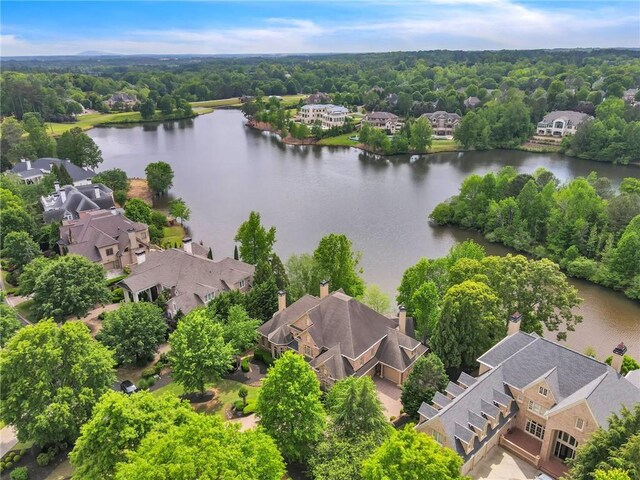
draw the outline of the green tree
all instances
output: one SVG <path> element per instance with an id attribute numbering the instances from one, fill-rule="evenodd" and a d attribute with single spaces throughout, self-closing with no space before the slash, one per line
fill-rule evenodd
<path id="1" fill-rule="evenodd" d="M 60 158 L 69 160 L 76 165 L 82 167 L 97 168 L 103 161 L 102 152 L 92 138 L 82 131 L 78 126 L 63 133 L 57 140 L 57 153 Z"/>
<path id="2" fill-rule="evenodd" d="M 222 322 L 223 330 L 223 337 L 226 342 L 233 347 L 233 354 L 239 354 L 254 346 L 258 338 L 258 333 L 257 328 L 262 324 L 261 320 L 250 318 L 243 306 L 239 305 L 234 305 L 229 308 L 227 318 Z"/>
<path id="3" fill-rule="evenodd" d="M 354 252 L 352 248 L 352 242 L 344 234 L 329 234 L 321 239 L 313 255 L 316 267 L 316 278 L 328 280 L 332 289 L 336 290 L 343 289 L 346 294 L 354 297 L 358 297 L 364 293 L 365 285 L 363 280 L 358 274 L 362 272 L 358 265 L 361 257 L 360 252 Z"/>
<path id="4" fill-rule="evenodd" d="M 318 380 L 314 372 L 301 355 L 286 351 L 268 371 L 260 392 L 256 406 L 256 412 L 259 419 L 259 424 L 275 441 L 286 460 L 299 462 L 309 457 L 313 447 L 319 440 L 325 427 L 325 413 L 320 399 L 321 393 Z"/>
<path id="5" fill-rule="evenodd" d="M 433 132 L 430 124 L 426 118 L 421 117 L 415 122 L 413 124 L 411 129 L 410 144 L 417 152 L 422 153 L 426 152 L 431 145 Z"/>
<path id="6" fill-rule="evenodd" d="M 39 277 L 48 265 L 53 261 L 48 258 L 43 256 L 38 256 L 23 268 L 22 272 L 19 277 L 19 284 L 18 293 L 23 296 L 29 295 L 34 292 L 37 278 Z"/>
<path id="7" fill-rule="evenodd" d="M 210 415 L 192 414 L 183 424 L 171 426 L 165 430 L 153 430 L 142 440 L 137 450 L 129 454 L 126 462 L 117 465 L 115 478 L 119 480 L 153 479 L 160 480 L 187 479 L 228 479 L 236 478 L 246 480 L 280 480 L 285 473 L 284 462 L 273 440 L 260 430 L 240 431 L 237 425 L 224 423 L 218 416 Z"/>
<path id="8" fill-rule="evenodd" d="M 157 195 L 164 194 L 172 187 L 173 183 L 174 173 L 171 165 L 162 161 L 161 161 L 148 164 L 145 169 L 146 178 L 150 189 Z"/>
<path id="9" fill-rule="evenodd" d="M 158 101 L 158 107 L 164 115 L 169 115 L 173 112 L 176 107 L 176 103 L 174 98 L 169 95 L 163 95 Z"/>
<path id="10" fill-rule="evenodd" d="M 258 212 L 250 212 L 249 219 L 241 224 L 235 236 L 234 240 L 239 243 L 239 251 L 240 259 L 245 262 L 256 265 L 263 261 L 268 261 L 272 253 L 273 246 L 276 241 L 276 228 L 272 226 L 268 231 L 261 225 L 261 217 Z"/>
<path id="11" fill-rule="evenodd" d="M 391 313 L 391 301 L 388 295 L 382 291 L 378 285 L 374 284 L 368 284 L 366 288 L 361 300 L 361 302 L 368 306 L 377 312 L 385 315 Z"/>
<path id="12" fill-rule="evenodd" d="M 242 385 L 238 390 L 238 394 L 239 398 L 243 401 L 243 404 L 246 408 L 247 403 L 247 399 L 249 392 L 246 386 Z"/>
<path id="13" fill-rule="evenodd" d="M 116 465 L 125 459 L 127 452 L 135 451 L 147 434 L 152 431 L 164 432 L 172 426 L 186 422 L 194 413 L 187 402 L 181 402 L 176 396 L 167 396 L 157 397 L 144 390 L 134 395 L 126 395 L 116 392 L 109 392 L 103 395 L 95 406 L 90 420 L 82 426 L 79 437 L 69 457 L 74 469 L 73 478 L 77 480 L 109 479 L 114 478 Z"/>
<path id="14" fill-rule="evenodd" d="M 157 352 L 159 344 L 165 340 L 167 331 L 167 325 L 161 309 L 152 303 L 145 302 L 123 303 L 117 310 L 107 313 L 104 319 L 102 328 L 96 337 L 100 342 L 114 351 L 115 360 L 120 364 L 132 364 L 149 359 Z"/>
<path id="15" fill-rule="evenodd" d="M 148 119 L 152 118 L 155 114 L 155 110 L 156 106 L 154 101 L 151 99 L 146 99 L 140 106 L 140 112 L 143 119 Z"/>
<path id="16" fill-rule="evenodd" d="M 486 284 L 471 281 L 466 281 L 460 284 L 452 286 L 446 293 L 443 299 L 442 313 L 431 340 L 432 349 L 444 362 L 447 368 L 468 368 L 474 366 L 477 358 L 501 339 L 506 332 L 506 326 L 497 296 Z"/>
<path id="17" fill-rule="evenodd" d="M 432 280 L 424 283 L 415 291 L 411 297 L 411 305 L 416 329 L 420 337 L 426 340 L 433 332 L 439 315 L 439 302 L 440 298 L 436 285 Z"/>
<path id="18" fill-rule="evenodd" d="M 191 211 L 184 200 L 182 198 L 178 198 L 173 200 L 169 202 L 169 213 L 175 218 L 179 218 L 182 226 L 184 220 L 189 220 L 191 213 Z"/>
<path id="19" fill-rule="evenodd" d="M 169 337 L 169 343 L 171 347 L 169 355 L 172 367 L 172 378 L 183 386 L 186 392 L 196 392 L 205 393 L 206 383 L 216 381 L 229 370 L 232 360 L 233 347 L 224 341 L 222 326 L 210 320 L 203 308 L 193 311 L 180 320 L 176 329 Z"/>
<path id="20" fill-rule="evenodd" d="M 368 459 L 363 462 L 362 479 L 367 480 L 385 480 L 389 479 L 400 480 L 439 480 L 446 479 L 450 480 L 465 479 L 460 474 L 462 459 L 452 450 L 442 447 L 431 437 L 415 430 L 411 424 L 403 429 L 394 432 Z"/>
<path id="21" fill-rule="evenodd" d="M 290 302 L 294 302 L 305 295 L 310 294 L 316 290 L 319 281 L 315 276 L 315 263 L 312 255 L 306 253 L 302 254 L 292 254 L 287 261 L 285 266 L 289 284 L 287 291 L 287 297 Z"/>
<path id="22" fill-rule="evenodd" d="M 4 245 L 4 240 L 6 236 L 13 232 L 26 232 L 28 235 L 35 231 L 35 225 L 33 217 L 21 206 L 13 205 L 4 206 L 7 205 L 3 203 L 3 207 L 0 211 L 0 224 L 2 227 L 0 230 L 0 247 Z"/>
<path id="23" fill-rule="evenodd" d="M 0 301 L 0 326 L 0 348 L 4 348 L 8 342 L 22 326 L 17 313 L 15 309 L 4 303 L 4 297 Z"/>
<path id="24" fill-rule="evenodd" d="M 434 353 L 430 353 L 417 359 L 411 372 L 402 386 L 401 400 L 406 413 L 413 418 L 417 418 L 417 412 L 423 402 L 430 404 L 434 396 L 437 391 L 443 391 L 449 381 L 443 364 L 439 357 Z"/>
<path id="25" fill-rule="evenodd" d="M 126 172 L 118 168 L 113 168 L 115 169 L 104 170 L 92 178 L 92 184 L 101 183 L 112 189 L 115 192 L 119 191 L 128 192 L 130 185 Z"/>
<path id="26" fill-rule="evenodd" d="M 29 234 L 23 231 L 17 232 L 14 231 L 9 233 L 4 237 L 2 255 L 9 263 L 12 266 L 19 269 L 23 267 L 41 254 L 39 246 L 34 242 Z"/>
<path id="27" fill-rule="evenodd" d="M 147 225 L 151 224 L 152 214 L 152 209 L 147 203 L 142 200 L 138 198 L 131 198 L 124 204 L 125 216 L 132 221 L 148 224 Z"/>
<path id="28" fill-rule="evenodd" d="M 616 468 L 609 470 L 596 470 L 593 475 L 594 480 L 632 480 L 627 471 Z"/>
<path id="29" fill-rule="evenodd" d="M 362 480 L 362 462 L 380 445 L 372 435 L 356 438 L 345 438 L 330 431 L 314 449 L 313 454 L 309 459 L 309 471 L 313 480 Z"/>
<path id="30" fill-rule="evenodd" d="M 49 157 L 54 157 L 56 152 L 56 141 L 47 134 L 42 117 L 36 113 L 31 112 L 23 114 L 22 121 L 24 129 L 28 134 L 26 142 L 31 146 L 36 158 Z"/>
<path id="31" fill-rule="evenodd" d="M 96 264 L 84 257 L 77 255 L 66 255 L 48 263 L 35 282 L 33 299 L 36 312 L 40 318 L 52 317 L 59 322 L 70 315 L 83 316 L 97 304 L 103 304 L 109 302 L 110 294 L 106 286 L 105 273 L 102 265 Z"/>
<path id="32" fill-rule="evenodd" d="M 115 378 L 113 372 L 113 360 L 111 352 L 92 338 L 87 327 L 80 322 L 68 322 L 59 327 L 51 320 L 43 320 L 36 324 L 19 330 L 0 352 L 0 369 L 3 373 L 0 377 L 0 418 L 4 423 L 14 425 L 18 431 L 18 439 L 23 442 L 31 440 L 40 446 L 74 441 L 79 436 L 80 428 L 90 417 L 94 406 L 100 397 L 110 389 Z"/>

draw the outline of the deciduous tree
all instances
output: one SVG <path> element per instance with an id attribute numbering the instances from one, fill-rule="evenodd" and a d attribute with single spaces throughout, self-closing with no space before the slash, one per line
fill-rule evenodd
<path id="1" fill-rule="evenodd" d="M 330 285 L 333 290 L 343 289 L 346 294 L 355 297 L 362 295 L 364 293 L 365 283 L 359 275 L 363 271 L 358 267 L 361 256 L 360 252 L 354 252 L 352 248 L 352 242 L 344 234 L 329 234 L 321 239 L 320 242 L 313 255 L 316 268 L 316 278 L 329 281 Z"/>
<path id="2" fill-rule="evenodd" d="M 262 226 L 261 221 L 261 217 L 258 212 L 252 211 L 249 216 L 249 219 L 241 224 L 236 234 L 235 241 L 239 243 L 239 256 L 242 261 L 255 265 L 263 261 L 268 262 L 276 239 L 276 228 L 272 226 L 269 230 Z"/>
<path id="3" fill-rule="evenodd" d="M 101 151 L 92 138 L 82 131 L 78 126 L 63 133 L 57 140 L 57 153 L 60 158 L 69 160 L 76 165 L 82 167 L 96 168 L 103 160 Z"/>
<path id="4" fill-rule="evenodd" d="M 0 295 L 3 298 L 0 298 L 0 323 L 0 347 L 4 348 L 10 338 L 14 336 L 17 331 L 22 328 L 22 324 L 15 309 L 5 303 L 3 295 Z"/>
<path id="5" fill-rule="evenodd" d="M 162 161 L 151 163 L 146 166 L 145 171 L 147 181 L 149 187 L 156 195 L 165 193 L 172 187 L 173 183 L 174 173 L 170 164 Z"/>
<path id="6" fill-rule="evenodd" d="M 289 301 L 292 303 L 302 297 L 306 294 L 310 294 L 316 290 L 319 281 L 315 276 L 315 263 L 312 255 L 304 253 L 305 254 L 292 254 L 286 262 L 285 266 L 287 275 L 289 282 L 289 286 L 286 293 Z"/>
<path id="7" fill-rule="evenodd" d="M 439 357 L 434 353 L 430 353 L 417 359 L 411 372 L 402 386 L 402 392 L 401 399 L 405 413 L 416 419 L 418 410 L 423 402 L 430 404 L 433 397 L 437 391 L 442 391 L 446 386 L 448 382 L 448 378 L 443 364 Z"/>
<path id="8" fill-rule="evenodd" d="M 191 213 L 191 211 L 184 200 L 181 198 L 172 200 L 169 204 L 169 213 L 175 218 L 179 218 L 182 226 L 184 220 L 189 220 Z"/>
<path id="9" fill-rule="evenodd" d="M 130 198 L 125 204 L 125 216 L 131 220 L 137 222 L 144 223 L 148 225 L 151 224 L 151 220 L 152 212 L 151 207 L 147 203 L 142 200 L 138 198 Z"/>
<path id="10" fill-rule="evenodd" d="M 388 295 L 382 291 L 378 285 L 374 284 L 368 284 L 362 297 L 361 302 L 368 306 L 377 312 L 383 314 L 387 314 L 391 312 L 391 301 Z"/>
<path id="11" fill-rule="evenodd" d="M 35 258 L 41 254 L 39 246 L 34 242 L 29 234 L 23 231 L 17 232 L 14 231 L 7 234 L 4 238 L 2 253 L 3 256 L 12 266 L 20 269 L 30 262 Z"/>

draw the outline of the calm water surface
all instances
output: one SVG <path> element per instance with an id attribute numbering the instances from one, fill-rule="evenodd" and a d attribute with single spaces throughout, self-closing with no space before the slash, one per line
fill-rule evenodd
<path id="1" fill-rule="evenodd" d="M 322 236 L 333 232 L 346 234 L 361 253 L 365 281 L 378 284 L 394 296 L 403 271 L 424 256 L 437 257 L 444 255 L 455 242 L 471 238 L 485 245 L 490 254 L 505 254 L 508 249 L 487 243 L 476 233 L 430 226 L 427 216 L 437 204 L 456 193 L 462 180 L 472 173 L 484 174 L 510 164 L 521 172 L 532 172 L 539 167 L 546 167 L 562 180 L 586 175 L 592 170 L 610 178 L 617 185 L 623 177 L 640 175 L 640 169 L 578 160 L 554 154 L 533 154 L 515 151 L 502 151 L 436 154 L 419 158 L 404 156 L 382 159 L 365 154 L 356 149 L 286 146 L 269 134 L 253 131 L 243 126 L 243 116 L 239 111 L 222 110 L 190 121 L 153 126 L 93 129 L 90 133 L 102 150 L 104 158 L 102 169 L 121 168 L 131 176 L 144 176 L 144 168 L 150 162 L 164 160 L 172 165 L 175 175 L 171 196 L 182 197 L 192 209 L 190 225 L 194 239 L 213 246 L 215 258 L 232 255 L 236 230 L 252 209 L 259 211 L 265 225 L 278 227 L 276 250 L 284 261 L 292 253 L 312 252 Z M 585 282 L 575 281 L 584 300 L 581 312 L 585 319 L 575 332 L 569 334 L 568 344 L 580 351 L 591 345 L 604 357 L 619 340 L 624 340 L 636 356 L 640 358 L 640 305 L 619 294 Z"/>

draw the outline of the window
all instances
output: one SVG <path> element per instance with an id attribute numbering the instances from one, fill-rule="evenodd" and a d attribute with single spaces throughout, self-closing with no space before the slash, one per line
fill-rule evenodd
<path id="1" fill-rule="evenodd" d="M 530 419 L 527 419 L 525 427 L 526 432 L 540 439 L 543 439 L 545 431 L 545 427 L 542 425 Z"/>
<path id="2" fill-rule="evenodd" d="M 542 415 L 546 414 L 547 410 L 541 405 L 536 403 L 531 400 L 529 400 L 528 405 L 528 410 L 542 416 Z"/>
<path id="3" fill-rule="evenodd" d="M 244 288 L 245 284 L 245 280 L 240 280 L 239 284 L 239 288 Z"/>
<path id="4" fill-rule="evenodd" d="M 113 255 L 114 251 L 113 248 L 107 248 L 105 254 L 106 252 L 106 256 L 110 256 Z"/>
<path id="5" fill-rule="evenodd" d="M 443 445 L 444 443 L 444 438 L 442 434 L 441 434 L 437 431 L 433 430 L 432 433 L 433 438 L 440 444 Z"/>
<path id="6" fill-rule="evenodd" d="M 543 386 L 539 386 L 538 393 L 544 397 L 547 397 L 548 393 L 548 389 Z"/>
<path id="7" fill-rule="evenodd" d="M 583 430 L 584 426 L 584 421 L 582 418 L 578 418 L 576 419 L 575 428 L 581 431 Z"/>
<path id="8" fill-rule="evenodd" d="M 312 347 L 309 345 L 304 345 L 304 355 L 308 357 L 312 357 L 313 353 L 312 351 Z"/>

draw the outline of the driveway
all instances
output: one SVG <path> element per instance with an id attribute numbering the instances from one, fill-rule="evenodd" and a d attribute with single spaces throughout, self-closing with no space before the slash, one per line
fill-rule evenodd
<path id="1" fill-rule="evenodd" d="M 373 379 L 377 389 L 378 397 L 382 403 L 385 411 L 385 415 L 388 419 L 392 416 L 398 418 L 400 415 L 400 410 L 403 408 L 400 400 L 401 394 L 401 389 L 394 383 L 386 379 L 375 377 Z"/>
<path id="2" fill-rule="evenodd" d="M 533 480 L 537 472 L 536 468 L 508 452 L 499 446 L 495 446 L 489 452 L 469 473 L 469 476 L 474 480 Z"/>

